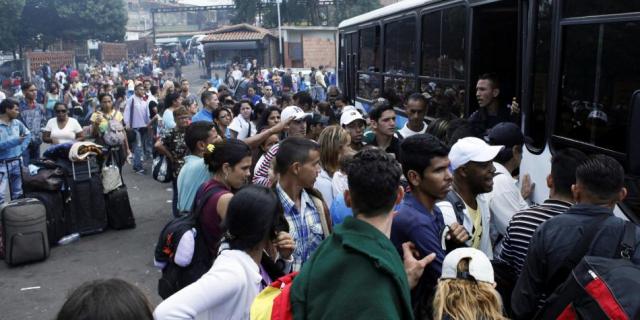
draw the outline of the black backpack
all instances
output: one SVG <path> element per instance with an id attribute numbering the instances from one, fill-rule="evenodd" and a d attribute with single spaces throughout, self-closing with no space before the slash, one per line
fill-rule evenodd
<path id="1" fill-rule="evenodd" d="M 537 313 L 535 319 L 640 319 L 640 267 L 629 260 L 634 255 L 636 240 L 636 226 L 631 222 L 626 222 L 621 240 L 615 257 L 584 256 L 571 272 L 566 280 L 549 296 L 544 305 Z M 575 249 L 573 254 L 568 261 L 573 262 L 575 256 L 584 251 Z M 585 230 L 585 236 L 589 237 L 589 230 Z M 591 241 L 582 241 L 588 246 Z"/>
<path id="2" fill-rule="evenodd" d="M 164 299 L 199 279 L 203 275 L 211 268 L 215 257 L 211 253 L 204 239 L 203 232 L 199 222 L 200 213 L 210 197 L 223 189 L 220 187 L 214 187 L 205 192 L 198 200 L 194 202 L 192 211 L 183 214 L 167 223 L 161 232 L 155 248 L 154 256 L 156 261 L 165 264 L 162 270 L 162 276 L 159 280 L 158 285 L 158 294 Z M 180 240 L 184 233 L 194 228 L 196 231 L 194 251 L 191 263 L 185 267 L 178 266 L 173 260 Z"/>

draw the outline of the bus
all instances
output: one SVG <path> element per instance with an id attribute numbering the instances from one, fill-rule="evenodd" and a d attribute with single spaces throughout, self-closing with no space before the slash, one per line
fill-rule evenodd
<path id="1" fill-rule="evenodd" d="M 501 95 L 504 105 L 515 98 L 521 107 L 521 128 L 532 140 L 525 148 L 520 173 L 529 173 L 535 185 L 532 201 L 540 203 L 549 196 L 545 178 L 550 170 L 551 154 L 559 148 L 574 147 L 589 153 L 603 153 L 616 158 L 625 168 L 625 182 L 630 196 L 615 209 L 616 214 L 640 224 L 640 16 L 640 0 L 621 1 L 581 0 L 405 0 L 343 21 L 339 24 L 338 67 L 338 83 L 343 93 L 353 99 L 353 103 L 367 109 L 384 90 L 393 89 L 400 98 L 414 92 L 423 93 L 430 101 L 427 117 L 434 118 L 442 109 L 464 117 L 476 110 L 475 86 L 479 75 L 491 72 L 501 76 Z"/>

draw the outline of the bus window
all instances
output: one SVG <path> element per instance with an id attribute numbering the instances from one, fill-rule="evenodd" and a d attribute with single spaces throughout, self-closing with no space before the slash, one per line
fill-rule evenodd
<path id="1" fill-rule="evenodd" d="M 455 7 L 427 14 L 422 19 L 422 71 L 421 75 L 432 77 L 464 80 L 465 35 L 466 27 L 466 9 L 463 7 Z"/>
<path id="2" fill-rule="evenodd" d="M 369 100 L 373 99 L 377 95 L 378 98 L 380 95 L 380 91 L 381 85 L 380 76 L 376 75 L 369 74 L 363 73 L 359 73 L 358 78 L 358 89 L 357 94 L 359 98 L 363 98 Z M 378 92 L 376 95 L 374 92 L 377 88 Z"/>
<path id="3" fill-rule="evenodd" d="M 345 62 L 346 64 L 345 58 L 346 60 L 345 53 L 346 51 L 344 47 L 344 33 L 340 33 L 340 46 L 338 60 L 338 81 L 340 85 L 340 91 L 341 89 L 343 93 L 347 91 L 347 85 L 346 87 L 347 80 L 345 72 Z"/>
<path id="4" fill-rule="evenodd" d="M 385 71 L 389 73 L 411 75 L 415 73 L 416 61 L 416 45 L 415 41 L 416 27 L 416 20 L 412 17 L 405 19 L 389 23 L 385 25 Z"/>
<path id="5" fill-rule="evenodd" d="M 393 89 L 396 95 L 403 101 L 411 94 L 416 90 L 415 80 L 411 77 L 396 77 L 384 76 L 384 90 Z"/>
<path id="6" fill-rule="evenodd" d="M 632 12 L 640 12 L 640 1 L 636 0 L 616 1 L 588 0 L 565 0 L 563 3 L 563 17 L 573 17 L 584 16 L 599 15 Z"/>
<path id="7" fill-rule="evenodd" d="M 533 63 L 531 76 L 532 86 L 529 114 L 527 116 L 526 131 L 528 136 L 532 138 L 532 146 L 538 149 L 544 149 L 546 142 L 546 122 L 547 98 L 548 92 L 551 31 L 551 0 L 542 0 L 538 2 L 537 11 L 536 29 L 535 34 Z"/>
<path id="8" fill-rule="evenodd" d="M 563 43 L 561 84 L 555 129 L 555 134 L 615 151 L 625 153 L 627 142 L 626 138 L 630 111 L 629 103 L 632 93 L 640 87 L 640 65 L 636 62 L 640 54 L 640 47 L 636 44 L 640 36 L 640 22 L 615 22 L 617 23 L 565 26 L 563 30 Z"/>
<path id="9" fill-rule="evenodd" d="M 463 81 L 452 81 L 428 79 L 421 79 L 420 92 L 428 98 L 428 105 L 427 116 L 434 118 L 442 118 L 451 119 L 460 117 L 464 110 L 465 93 Z"/>
<path id="10" fill-rule="evenodd" d="M 359 71 L 372 72 L 379 72 L 381 63 L 379 51 L 380 37 L 380 27 L 378 26 L 360 30 L 360 52 Z"/>

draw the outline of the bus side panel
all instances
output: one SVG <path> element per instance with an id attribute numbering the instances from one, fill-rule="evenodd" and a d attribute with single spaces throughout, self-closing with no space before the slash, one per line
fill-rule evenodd
<path id="1" fill-rule="evenodd" d="M 551 158 L 552 156 L 548 144 L 547 144 L 543 152 L 537 155 L 530 152 L 527 148 L 523 148 L 523 156 L 520 167 L 520 182 L 525 174 L 529 174 L 531 178 L 531 182 L 536 184 L 531 199 L 535 203 L 539 204 L 545 201 L 549 196 L 549 189 L 547 186 L 546 179 L 551 170 Z"/>

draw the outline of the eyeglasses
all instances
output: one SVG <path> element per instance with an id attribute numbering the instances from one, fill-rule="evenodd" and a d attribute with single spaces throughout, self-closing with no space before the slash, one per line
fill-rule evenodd
<path id="1" fill-rule="evenodd" d="M 63 109 L 59 109 L 54 112 L 59 113 L 63 113 L 61 114 L 67 113 L 67 110 Z"/>

